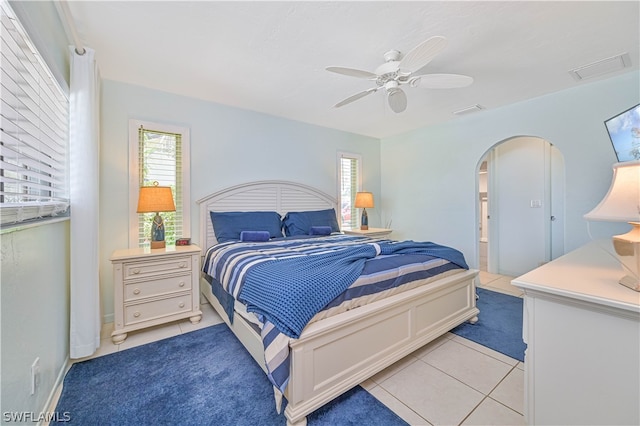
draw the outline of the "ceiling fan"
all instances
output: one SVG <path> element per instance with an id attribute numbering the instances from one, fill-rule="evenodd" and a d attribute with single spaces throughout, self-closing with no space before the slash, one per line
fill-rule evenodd
<path id="1" fill-rule="evenodd" d="M 417 87 L 430 89 L 439 88 L 458 88 L 470 85 L 473 81 L 472 77 L 456 74 L 434 74 L 414 75 L 414 73 L 425 66 L 448 45 L 446 38 L 441 36 L 434 36 L 421 43 L 402 57 L 401 52 L 392 50 L 384 54 L 385 63 L 381 65 L 373 72 L 350 68 L 333 66 L 327 67 L 326 70 L 331 72 L 374 81 L 376 86 L 357 93 L 337 103 L 334 108 L 341 107 L 364 97 L 381 89 L 385 89 L 391 110 L 397 113 L 403 112 L 407 106 L 407 96 L 400 86 L 408 84 L 412 87 Z"/>

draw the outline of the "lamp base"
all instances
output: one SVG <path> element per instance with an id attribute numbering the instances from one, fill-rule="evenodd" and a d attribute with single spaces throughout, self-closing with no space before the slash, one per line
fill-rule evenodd
<path id="1" fill-rule="evenodd" d="M 640 293 L 640 222 L 629 222 L 634 228 L 626 234 L 613 236 L 613 246 L 617 256 L 624 269 L 628 274 L 620 279 L 619 283 Z"/>
<path id="2" fill-rule="evenodd" d="M 150 245 L 151 249 L 161 249 L 165 248 L 165 231 L 164 222 L 162 218 L 157 211 L 153 219 L 151 233 L 151 238 Z"/>
<path id="3" fill-rule="evenodd" d="M 368 215 L 366 211 L 366 208 L 363 208 L 361 219 L 361 224 L 360 229 L 363 230 L 368 230 Z"/>
<path id="4" fill-rule="evenodd" d="M 161 249 L 166 247 L 165 241 L 151 241 L 150 244 L 150 248 L 153 249 Z"/>

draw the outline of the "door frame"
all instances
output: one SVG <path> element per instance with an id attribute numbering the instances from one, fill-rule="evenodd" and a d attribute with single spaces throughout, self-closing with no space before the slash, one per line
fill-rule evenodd
<path id="1" fill-rule="evenodd" d="M 487 236 L 487 272 L 496 274 L 500 274 L 501 270 L 499 262 L 499 227 L 495 225 L 500 221 L 500 213 L 498 208 L 500 195 L 497 189 L 499 180 L 499 158 L 496 151 L 497 147 L 506 143 L 515 142 L 522 137 L 535 138 L 546 142 L 544 153 L 544 177 L 543 214 L 545 218 L 543 233 L 545 238 L 544 245 L 544 260 L 541 264 L 551 260 L 552 256 L 556 257 L 564 252 L 564 209 L 560 205 L 560 211 L 555 212 L 552 203 L 555 198 L 559 196 L 564 200 L 564 185 L 557 182 L 557 177 L 552 175 L 553 170 L 552 159 L 555 155 L 551 149 L 557 150 L 557 158 L 562 160 L 561 168 L 564 172 L 563 154 L 549 141 L 537 136 L 526 136 L 522 135 L 505 139 L 491 146 L 480 158 L 476 167 L 476 224 L 480 223 L 481 216 L 479 172 L 483 161 L 487 161 L 487 210 L 489 218 L 487 222 L 488 229 Z M 477 261 L 480 266 L 480 228 L 476 226 Z M 561 232 L 561 247 L 553 247 L 554 239 L 551 232 Z M 551 222 L 552 214 L 561 219 L 555 228 L 561 228 L 556 230 Z M 562 194 L 554 193 L 554 187 L 558 186 L 555 190 Z"/>

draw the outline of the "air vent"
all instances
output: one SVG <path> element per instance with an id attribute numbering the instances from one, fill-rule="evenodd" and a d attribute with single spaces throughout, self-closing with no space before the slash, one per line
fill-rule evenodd
<path id="1" fill-rule="evenodd" d="M 576 81 L 580 81 L 605 74 L 617 71 L 631 66 L 631 61 L 628 53 L 618 55 L 597 61 L 593 63 L 570 70 L 569 73 Z"/>
<path id="2" fill-rule="evenodd" d="M 484 109 L 484 107 L 478 104 L 473 105 L 453 112 L 453 114 L 460 115 L 466 114 L 479 111 L 483 109 Z"/>

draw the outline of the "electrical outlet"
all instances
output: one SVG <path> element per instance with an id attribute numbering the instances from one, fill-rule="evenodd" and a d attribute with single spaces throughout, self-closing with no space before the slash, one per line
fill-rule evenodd
<path id="1" fill-rule="evenodd" d="M 37 386 L 38 381 L 38 377 L 40 370 L 40 360 L 38 356 L 34 361 L 31 366 L 31 395 L 35 395 Z"/>

